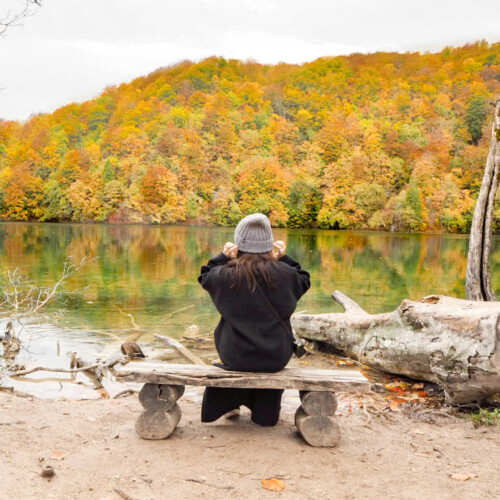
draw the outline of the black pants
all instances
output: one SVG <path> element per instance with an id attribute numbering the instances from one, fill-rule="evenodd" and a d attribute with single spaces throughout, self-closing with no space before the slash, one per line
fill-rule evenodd
<path id="1" fill-rule="evenodd" d="M 228 388 L 206 387 L 203 398 L 201 420 L 203 422 L 213 422 L 228 412 L 238 408 L 243 405 L 250 409 L 252 414 L 251 419 L 257 424 L 264 426 L 274 426 L 278 422 L 281 404 L 282 395 L 284 391 L 280 389 L 248 389 Z"/>

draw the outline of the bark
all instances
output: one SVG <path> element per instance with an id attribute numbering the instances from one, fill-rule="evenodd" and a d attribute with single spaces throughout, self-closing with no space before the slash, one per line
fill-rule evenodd
<path id="1" fill-rule="evenodd" d="M 386 372 L 438 383 L 443 387 L 448 403 L 457 404 L 479 401 L 489 396 L 500 392 L 500 302 L 469 301 L 443 296 L 429 296 L 417 301 L 404 300 L 395 311 L 372 315 L 367 313 L 340 292 L 334 292 L 333 296 L 336 301 L 345 306 L 346 312 L 326 314 L 301 314 L 292 316 L 292 325 L 299 335 L 309 340 L 325 342 L 334 348 L 361 362 Z"/>
<path id="2" fill-rule="evenodd" d="M 297 429 L 308 444 L 314 447 L 336 447 L 340 439 L 340 429 L 336 417 L 332 416 L 318 415 L 310 415 L 306 413 L 303 407 L 299 407 L 295 415 L 295 424 Z"/>
<path id="3" fill-rule="evenodd" d="M 137 433 L 141 438 L 154 440 L 166 438 L 172 434 L 181 418 L 182 413 L 176 401 L 184 394 L 184 386 L 171 386 L 148 383 L 144 385 L 139 394 L 139 401 L 145 409 L 137 418 L 135 427 Z"/>
<path id="4" fill-rule="evenodd" d="M 491 284 L 490 270 L 489 265 L 491 252 L 493 215 L 497 189 L 500 165 L 500 100 L 495 103 L 495 110 L 488 156 L 481 186 L 474 212 L 470 235 L 466 282 L 466 295 L 469 300 L 484 301 L 495 301 L 495 296 Z"/>
<path id="5" fill-rule="evenodd" d="M 182 413 L 176 402 L 170 411 L 153 411 L 147 410 L 140 414 L 136 421 L 135 428 L 138 435 L 144 439 L 155 440 L 164 439 L 170 436 L 177 426 L 181 418 Z"/>
<path id="6" fill-rule="evenodd" d="M 334 392 L 320 392 L 300 391 L 301 404 L 304 411 L 309 415 L 319 415 L 334 416 L 337 409 L 337 400 Z"/>
<path id="7" fill-rule="evenodd" d="M 184 392 L 184 386 L 172 386 L 156 384 L 145 384 L 139 395 L 139 400 L 144 408 L 154 411 L 170 411 Z"/>

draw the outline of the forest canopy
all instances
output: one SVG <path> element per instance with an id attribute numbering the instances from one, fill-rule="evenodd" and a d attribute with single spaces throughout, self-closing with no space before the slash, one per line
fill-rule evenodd
<path id="1" fill-rule="evenodd" d="M 268 65 L 213 56 L 198 63 L 184 61 L 104 91 L 95 99 L 62 107 L 51 113 L 32 116 L 27 122 L 0 121 L 0 217 L 9 220 L 130 222 L 235 225 L 243 215 L 258 211 L 268 214 L 274 226 L 389 230 L 466 232 L 469 228 L 487 154 L 493 109 L 487 102 L 500 95 L 500 45 L 483 41 L 434 53 L 379 53 L 320 58 L 310 63 Z"/>

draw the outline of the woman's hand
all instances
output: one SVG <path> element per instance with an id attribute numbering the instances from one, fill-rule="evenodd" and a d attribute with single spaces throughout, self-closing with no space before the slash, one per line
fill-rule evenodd
<path id="1" fill-rule="evenodd" d="M 286 252 L 286 245 L 284 241 L 278 240 L 273 243 L 273 254 L 277 260 L 278 259 L 281 258 Z"/>
<path id="2" fill-rule="evenodd" d="M 227 258 L 232 259 L 236 258 L 238 253 L 238 246 L 235 244 L 231 242 L 226 242 L 224 246 L 223 253 Z"/>

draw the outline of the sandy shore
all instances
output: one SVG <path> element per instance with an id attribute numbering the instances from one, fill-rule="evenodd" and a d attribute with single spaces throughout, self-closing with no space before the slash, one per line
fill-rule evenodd
<path id="1" fill-rule="evenodd" d="M 200 403 L 189 398 L 180 400 L 183 415 L 180 425 L 169 439 L 160 441 L 140 440 L 134 431 L 134 422 L 141 409 L 136 396 L 113 400 L 83 401 L 46 401 L 0 392 L 0 499 L 97 499 L 120 500 L 116 487 L 134 500 L 189 499 L 193 498 L 232 499 L 288 498 L 293 499 L 487 499 L 500 497 L 500 427 L 484 427 L 475 429 L 469 420 L 427 416 L 425 421 L 405 412 L 393 413 L 389 419 L 373 416 L 368 424 L 366 415 L 356 412 L 338 417 L 343 434 L 340 446 L 334 449 L 311 448 L 296 434 L 293 424 L 293 408 L 286 407 L 276 428 L 261 428 L 251 423 L 247 412 L 235 420 L 221 420 L 213 424 L 203 424 L 199 422 Z M 269 492 L 262 487 L 260 479 L 280 477 L 287 486 L 282 492 Z M 57 472 L 52 480 L 40 477 L 41 467 L 51 464 Z M 470 476 L 467 481 L 451 478 L 454 473 L 463 479 Z"/>

